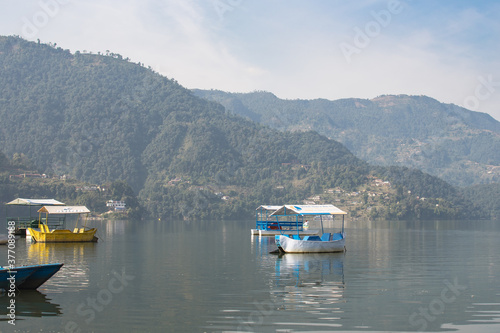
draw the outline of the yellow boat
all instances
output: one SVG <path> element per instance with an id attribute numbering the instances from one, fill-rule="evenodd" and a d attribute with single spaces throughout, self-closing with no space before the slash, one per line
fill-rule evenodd
<path id="1" fill-rule="evenodd" d="M 43 223 L 43 220 L 48 221 L 48 214 L 78 214 L 77 223 L 81 214 L 85 214 L 87 215 L 91 212 L 84 206 L 43 206 L 38 212 L 40 213 L 39 224 L 39 230 L 32 228 L 28 228 L 29 233 L 34 241 L 44 243 L 71 242 L 94 242 L 98 240 L 95 234 L 97 230 L 96 228 L 87 228 L 85 227 L 81 228 L 75 227 L 73 231 L 66 229 L 59 229 L 49 230 L 49 227 Z M 45 213 L 45 219 L 42 219 L 42 213 Z"/>

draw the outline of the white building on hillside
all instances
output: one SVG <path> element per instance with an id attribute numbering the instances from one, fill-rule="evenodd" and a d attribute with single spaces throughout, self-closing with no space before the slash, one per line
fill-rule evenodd
<path id="1" fill-rule="evenodd" d="M 106 206 L 114 208 L 115 211 L 123 211 L 126 209 L 126 205 L 125 201 L 119 201 L 109 200 L 106 202 Z"/>

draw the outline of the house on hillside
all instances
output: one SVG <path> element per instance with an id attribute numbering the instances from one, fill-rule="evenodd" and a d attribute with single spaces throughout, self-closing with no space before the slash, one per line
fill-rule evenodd
<path id="1" fill-rule="evenodd" d="M 125 201 L 121 201 L 109 200 L 106 202 L 106 206 L 111 208 L 115 211 L 125 211 L 126 207 L 126 205 Z"/>

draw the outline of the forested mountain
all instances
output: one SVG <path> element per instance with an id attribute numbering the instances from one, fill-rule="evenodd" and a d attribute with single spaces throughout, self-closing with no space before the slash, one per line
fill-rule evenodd
<path id="1" fill-rule="evenodd" d="M 1 151 L 7 156 L 24 156 L 38 171 L 50 175 L 66 175 L 70 178 L 98 184 L 125 181 L 139 194 L 140 205 L 153 217 L 193 218 L 251 218 L 253 210 L 260 204 L 280 204 L 307 200 L 319 203 L 336 201 L 340 207 L 352 206 L 352 215 L 393 218 L 436 218 L 487 217 L 482 209 L 471 210 L 472 204 L 461 199 L 460 193 L 447 183 L 416 170 L 405 168 L 375 168 L 351 154 L 343 145 L 313 131 L 283 132 L 267 127 L 226 111 L 222 105 L 195 96 L 191 91 L 139 64 L 132 63 L 117 54 L 74 54 L 54 46 L 28 42 L 17 37 L 0 37 L 0 133 Z M 2 186 L 17 186 L 5 170 Z M 393 184 L 382 191 L 375 188 L 382 181 Z"/>
<path id="2" fill-rule="evenodd" d="M 228 93 L 215 90 L 194 90 L 196 95 L 222 104 L 230 111 L 274 128 L 295 131 L 313 130 L 342 143 L 358 157 L 376 165 L 396 165 L 416 168 L 437 176 L 457 186 L 465 186 L 500 182 L 500 123 L 487 114 L 470 111 L 455 105 L 441 103 L 431 98 L 423 96 L 381 96 L 370 100 L 353 98 L 331 101 L 322 99 L 314 100 L 283 100 L 268 92 L 240 93 Z"/>

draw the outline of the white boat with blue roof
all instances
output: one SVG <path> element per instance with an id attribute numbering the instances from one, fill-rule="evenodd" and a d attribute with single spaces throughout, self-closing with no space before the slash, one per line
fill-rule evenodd
<path id="1" fill-rule="evenodd" d="M 347 213 L 338 208 L 333 205 L 285 205 L 276 210 L 269 215 L 270 218 L 276 218 L 279 227 L 281 220 L 289 221 L 294 219 L 297 226 L 301 223 L 303 226 L 305 218 L 313 218 L 319 216 L 321 224 L 321 235 L 309 235 L 303 236 L 298 233 L 288 233 L 280 228 L 280 234 L 275 236 L 276 244 L 278 248 L 277 252 L 282 253 L 321 253 L 344 252 L 346 248 L 345 243 L 346 236 L 344 229 L 344 218 Z M 337 232 L 332 233 L 324 232 L 323 223 L 323 217 L 327 216 L 333 218 L 336 216 L 342 216 L 342 222 L 341 229 Z"/>

